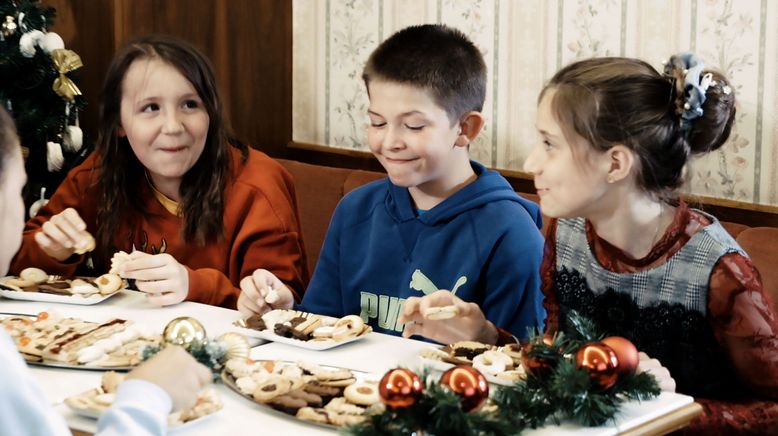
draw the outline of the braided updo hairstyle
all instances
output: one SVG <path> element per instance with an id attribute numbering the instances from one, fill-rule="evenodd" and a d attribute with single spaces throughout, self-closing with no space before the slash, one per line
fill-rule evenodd
<path id="1" fill-rule="evenodd" d="M 685 67 L 676 55 L 667 63 L 666 74 L 661 74 L 649 64 L 638 59 L 615 57 L 596 58 L 575 62 L 557 72 L 540 94 L 539 101 L 550 88 L 555 91 L 551 105 L 554 114 L 569 142 L 576 134 L 588 141 L 596 150 L 603 152 L 620 143 L 632 150 L 638 158 L 636 169 L 636 182 L 646 191 L 656 193 L 665 200 L 675 199 L 677 190 L 685 181 L 685 166 L 690 156 L 702 154 L 715 150 L 722 146 L 729 136 L 735 116 L 735 95 L 726 78 L 715 71 L 702 71 L 712 74 L 712 81 L 705 94 L 705 102 L 701 105 L 702 115 L 684 125 L 682 115 L 687 108 L 687 95 L 684 84 Z"/>

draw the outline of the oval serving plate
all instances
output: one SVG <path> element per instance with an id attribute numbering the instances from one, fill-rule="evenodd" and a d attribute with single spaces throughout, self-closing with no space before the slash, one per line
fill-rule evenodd
<path id="1" fill-rule="evenodd" d="M 235 377 L 226 369 L 221 373 L 221 378 L 225 385 L 237 394 L 260 407 L 262 410 L 272 414 L 294 420 L 300 423 L 335 430 L 343 427 L 330 423 L 324 423 L 300 418 L 293 414 L 274 408 L 273 405 L 255 400 L 253 396 L 242 392 L 238 386 Z M 377 393 L 377 383 L 380 378 L 378 375 L 365 372 L 338 367 L 323 365 L 315 365 L 323 371 L 334 371 L 347 370 L 353 375 L 354 381 L 351 383 L 358 383 L 369 381 L 376 384 L 375 388 Z M 254 362 L 260 365 L 264 365 L 270 363 L 275 366 L 280 364 L 282 367 L 289 366 L 298 366 L 296 362 L 283 361 L 259 360 Z M 330 398 L 331 399 L 343 399 L 341 401 L 346 401 L 341 389 L 341 393 Z M 314 409 L 323 410 L 328 402 L 323 402 L 322 406 Z M 358 406 L 365 409 L 365 414 L 369 410 L 369 406 Z M 347 407 L 352 407 L 352 404 L 348 404 Z M 309 405 L 304 407 L 314 407 Z"/>
<path id="2" fill-rule="evenodd" d="M 6 298 L 15 300 L 70 304 L 81 305 L 92 305 L 97 304 L 117 294 L 123 290 L 127 289 L 125 280 L 123 286 L 119 289 L 109 294 L 93 294 L 89 296 L 83 296 L 78 294 L 68 295 L 63 295 L 51 293 L 31 291 L 25 291 L 15 286 L 4 283 L 11 279 L 18 278 L 15 276 L 7 276 L 0 278 L 0 296 Z M 90 277 L 81 277 L 93 280 L 96 278 Z"/>

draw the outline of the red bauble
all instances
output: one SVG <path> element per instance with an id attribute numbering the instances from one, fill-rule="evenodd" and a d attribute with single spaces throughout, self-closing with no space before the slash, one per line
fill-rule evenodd
<path id="1" fill-rule="evenodd" d="M 383 376 L 379 384 L 379 395 L 383 403 L 389 408 L 396 409 L 409 407 L 414 405 L 421 396 L 423 392 L 423 384 L 419 376 L 407 369 L 403 368 L 397 368 L 389 371 Z"/>
<path id="2" fill-rule="evenodd" d="M 481 406 L 488 397 L 489 393 L 489 384 L 483 375 L 477 370 L 470 366 L 460 365 L 445 371 L 440 378 L 440 384 L 448 388 L 459 396 L 462 409 L 467 412 L 474 410 Z"/>
<path id="3" fill-rule="evenodd" d="M 612 336 L 601 340 L 601 342 L 610 347 L 615 352 L 619 364 L 617 369 L 619 376 L 627 374 L 632 374 L 636 371 L 639 361 L 639 353 L 634 344 L 625 338 L 617 336 Z"/>
<path id="4" fill-rule="evenodd" d="M 521 364 L 525 371 L 537 378 L 541 378 L 547 375 L 551 369 L 551 362 L 546 358 L 538 356 L 530 356 L 529 354 L 532 350 L 535 343 L 529 343 L 522 348 L 521 359 Z M 543 335 L 542 342 L 546 345 L 551 347 L 554 343 L 554 337 L 550 335 Z"/>
<path id="5" fill-rule="evenodd" d="M 599 342 L 585 345 L 579 349 L 576 355 L 577 366 L 586 369 L 594 382 L 602 389 L 607 389 L 614 385 L 618 376 L 618 360 L 614 351 L 605 344 Z"/>

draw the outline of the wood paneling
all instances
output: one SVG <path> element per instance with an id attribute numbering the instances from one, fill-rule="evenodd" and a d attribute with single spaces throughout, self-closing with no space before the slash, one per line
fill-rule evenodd
<path id="1" fill-rule="evenodd" d="M 82 125 L 88 137 L 95 138 L 99 97 L 103 78 L 115 50 L 135 37 L 152 33 L 163 33 L 181 37 L 201 49 L 212 61 L 220 88 L 227 116 L 237 137 L 274 156 L 286 157 L 286 145 L 291 139 L 292 1 L 283 0 L 44 0 L 57 9 L 61 18 L 52 29 L 62 35 L 67 47 L 79 53 L 85 65 L 79 73 L 79 84 L 89 104 L 82 117 Z"/>

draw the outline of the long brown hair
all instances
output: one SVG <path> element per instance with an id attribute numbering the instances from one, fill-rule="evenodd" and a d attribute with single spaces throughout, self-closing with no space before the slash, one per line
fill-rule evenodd
<path id="1" fill-rule="evenodd" d="M 106 254 L 113 250 L 113 238 L 122 223 L 133 223 L 144 211 L 140 195 L 145 169 L 133 152 L 126 138 L 119 135 L 122 86 L 126 73 L 134 61 L 144 59 L 159 59 L 176 68 L 193 86 L 202 100 L 210 118 L 208 134 L 202 154 L 194 165 L 182 178 L 180 189 L 184 225 L 182 232 L 185 240 L 204 245 L 208 240 L 223 238 L 224 193 L 231 166 L 228 146 L 233 146 L 241 150 L 244 162 L 249 154 L 247 146 L 232 138 L 223 115 L 222 105 L 211 64 L 203 54 L 187 42 L 166 35 L 153 35 L 140 38 L 126 45 L 114 58 L 108 70 L 102 92 L 98 138 L 95 150 L 99 157 L 100 170 L 97 182 L 97 190 L 99 195 L 97 240 L 100 251 Z"/>
<path id="2" fill-rule="evenodd" d="M 639 163 L 636 167 L 636 182 L 646 191 L 656 193 L 665 200 L 674 200 L 677 195 L 676 191 L 685 181 L 685 166 L 691 155 L 708 153 L 721 147 L 729 136 L 735 116 L 735 97 L 725 77 L 714 71 L 703 71 L 711 73 L 715 84 L 707 89 L 705 102 L 702 106 L 703 115 L 692 122 L 689 132 L 683 129 L 680 114 L 684 103 L 683 80 L 684 72 L 675 66 L 672 57 L 668 75 L 662 75 L 647 63 L 637 59 L 614 57 L 588 59 L 572 63 L 557 72 L 540 94 L 539 102 L 549 88 L 555 90 L 552 103 L 552 110 L 566 137 L 572 143 L 573 133 L 587 140 L 595 150 L 605 151 L 617 144 L 623 144 L 636 153 Z"/>

